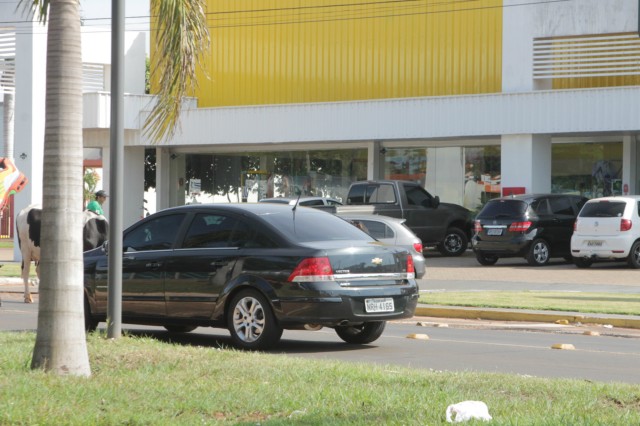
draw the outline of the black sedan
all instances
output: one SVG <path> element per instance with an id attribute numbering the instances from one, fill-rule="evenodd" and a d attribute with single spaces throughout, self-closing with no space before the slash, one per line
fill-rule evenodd
<path id="1" fill-rule="evenodd" d="M 189 332 L 198 326 L 227 327 L 234 343 L 243 349 L 265 349 L 278 343 L 284 329 L 315 329 L 331 326 L 345 342 L 356 344 L 371 343 L 381 336 L 387 321 L 412 317 L 419 297 L 412 257 L 405 249 L 382 244 L 349 223 L 329 213 L 310 208 L 276 204 L 190 205 L 167 209 L 147 217 L 126 230 L 123 238 L 122 322 L 163 326 L 171 332 Z M 95 329 L 100 321 L 106 321 L 108 264 L 105 246 L 84 253 L 85 287 L 85 325 L 88 330 Z"/>

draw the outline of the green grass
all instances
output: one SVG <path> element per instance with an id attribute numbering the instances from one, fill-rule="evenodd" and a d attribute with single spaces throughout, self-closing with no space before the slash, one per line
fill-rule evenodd
<path id="1" fill-rule="evenodd" d="M 20 262 L 3 262 L 5 263 L 0 262 L 0 277 L 21 277 L 21 266 Z M 30 277 L 35 278 L 36 276 L 35 268 L 35 264 L 32 263 L 30 269 Z"/>
<path id="2" fill-rule="evenodd" d="M 88 344 L 93 375 L 89 378 L 60 377 L 29 369 L 35 334 L 6 332 L 0 335 L 0 424 L 128 425 L 221 424 L 248 425 L 444 425 L 446 406 L 465 400 L 481 400 L 487 403 L 495 425 L 621 425 L 640 424 L 640 387 L 626 384 L 607 384 L 576 380 L 554 380 L 512 375 L 467 372 L 454 373 L 383 366 L 302 359 L 291 356 L 242 352 L 212 347 L 179 346 L 143 337 L 124 337 L 114 341 L 97 334 L 89 335 Z M 486 424 L 472 421 L 466 424 Z"/>
<path id="3" fill-rule="evenodd" d="M 535 291 L 478 291 L 472 292 L 446 291 L 421 294 L 419 301 L 426 304 L 460 306 L 502 308 L 510 308 L 561 311 L 575 311 L 583 313 L 599 313 L 633 315 L 640 315 L 640 294 L 601 293 L 585 292 L 557 292 Z"/>

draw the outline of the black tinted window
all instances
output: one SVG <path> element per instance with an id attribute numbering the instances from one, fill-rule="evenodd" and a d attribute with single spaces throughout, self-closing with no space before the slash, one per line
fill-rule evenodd
<path id="1" fill-rule="evenodd" d="M 509 218 L 514 217 L 520 217 L 524 216 L 528 204 L 520 200 L 495 200 L 487 203 L 478 215 L 478 218 L 492 218 L 490 219 L 501 217 Z"/>
<path id="2" fill-rule="evenodd" d="M 579 215 L 581 217 L 620 217 L 623 215 L 626 204 L 625 202 L 620 202 L 603 201 L 599 202 L 590 202 L 585 204 Z"/>
<path id="3" fill-rule="evenodd" d="M 262 219 L 269 223 L 289 240 L 300 242 L 344 240 L 372 240 L 372 238 L 350 223 L 338 217 L 331 214 L 310 208 L 300 207 L 297 212 L 290 211 L 260 216 Z M 304 213 L 301 209 L 305 209 Z"/>
<path id="4" fill-rule="evenodd" d="M 550 198 L 549 202 L 552 213 L 558 215 L 564 215 L 573 216 L 574 213 L 571 201 L 569 198 Z"/>
<path id="5" fill-rule="evenodd" d="M 384 238 L 394 238 L 394 232 L 385 224 L 381 222 L 369 220 L 359 220 L 365 227 L 367 233 L 377 239 Z"/>
<path id="6" fill-rule="evenodd" d="M 533 212 L 538 215 L 546 215 L 551 214 L 551 209 L 549 205 L 549 200 L 546 198 L 541 198 L 543 199 L 539 199 L 532 202 L 530 207 Z"/>
<path id="7" fill-rule="evenodd" d="M 203 213 L 196 215 L 189 227 L 183 245 L 184 248 L 205 248 L 230 247 L 230 241 L 231 235 L 238 222 L 235 218 L 217 214 L 208 214 Z"/>
<path id="8" fill-rule="evenodd" d="M 304 206 L 320 206 L 324 205 L 324 204 L 322 200 L 306 200 L 308 201 L 303 201 L 299 202 L 299 205 Z"/>
<path id="9" fill-rule="evenodd" d="M 367 189 L 367 199 L 370 204 L 392 204 L 396 202 L 396 198 L 394 189 L 392 185 L 387 184 L 383 184 L 378 186 L 369 186 Z"/>
<path id="10" fill-rule="evenodd" d="M 162 216 L 145 222 L 128 233 L 126 235 L 123 241 L 123 249 L 126 251 L 140 251 L 170 249 L 173 245 L 179 228 L 184 218 L 184 214 L 176 215 Z"/>
<path id="11" fill-rule="evenodd" d="M 405 190 L 408 202 L 409 205 L 424 206 L 431 205 L 428 203 L 425 202 L 431 199 L 431 197 L 426 190 L 420 187 L 414 186 L 405 185 Z"/>
<path id="12" fill-rule="evenodd" d="M 364 196 L 366 185 L 354 185 L 349 191 L 349 196 L 347 200 L 347 204 L 364 204 Z"/>

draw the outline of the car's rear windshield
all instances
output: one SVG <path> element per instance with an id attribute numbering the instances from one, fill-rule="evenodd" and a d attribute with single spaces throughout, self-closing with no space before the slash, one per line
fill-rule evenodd
<path id="1" fill-rule="evenodd" d="M 371 241 L 374 239 L 354 225 L 344 220 L 329 213 L 325 213 L 314 209 L 310 207 L 302 207 L 296 212 L 290 212 L 262 215 L 261 218 L 268 222 L 288 239 L 295 242 L 329 241 L 342 240 L 360 240 Z M 305 210 L 312 210 L 311 212 L 303 211 Z"/>
<path id="2" fill-rule="evenodd" d="M 621 217 L 623 214 L 626 206 L 626 202 L 606 201 L 593 201 L 585 204 L 579 214 L 579 217 Z"/>
<path id="3" fill-rule="evenodd" d="M 520 217 L 524 215 L 527 209 L 528 205 L 526 202 L 519 200 L 492 200 L 487 203 L 478 215 L 478 218 L 490 218 L 492 219 L 502 217 L 508 218 L 515 217 Z"/>

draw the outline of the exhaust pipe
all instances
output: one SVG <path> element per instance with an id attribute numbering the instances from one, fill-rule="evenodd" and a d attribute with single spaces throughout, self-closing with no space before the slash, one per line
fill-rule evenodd
<path id="1" fill-rule="evenodd" d="M 312 331 L 318 331 L 323 328 L 323 326 L 318 324 L 305 324 L 304 327 L 305 330 Z"/>

